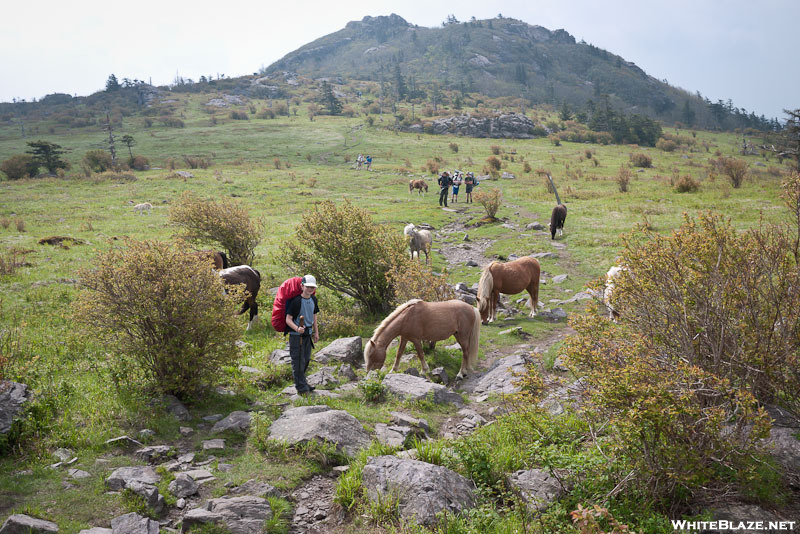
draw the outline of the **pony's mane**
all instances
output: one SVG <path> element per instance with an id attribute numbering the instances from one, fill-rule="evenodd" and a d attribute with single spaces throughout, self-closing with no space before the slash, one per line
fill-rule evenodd
<path id="1" fill-rule="evenodd" d="M 477 295 L 479 299 L 479 310 L 484 311 L 489 305 L 489 301 L 491 298 L 491 293 L 493 285 L 491 278 L 491 274 L 490 270 L 493 265 L 501 263 L 493 260 L 490 264 L 485 267 L 479 280 Z"/>
<path id="2" fill-rule="evenodd" d="M 375 330 L 371 338 L 372 339 L 376 338 L 385 329 L 387 325 L 391 322 L 401 313 L 411 306 L 417 303 L 423 301 L 420 299 L 412 299 L 401 305 L 397 308 L 388 316 L 383 320 Z"/>
<path id="3" fill-rule="evenodd" d="M 410 236 L 415 230 L 415 225 L 412 223 L 407 225 L 404 229 L 404 233 L 406 236 Z"/>

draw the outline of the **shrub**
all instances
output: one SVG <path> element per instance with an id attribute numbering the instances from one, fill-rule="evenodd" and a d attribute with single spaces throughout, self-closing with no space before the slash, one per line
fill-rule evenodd
<path id="1" fill-rule="evenodd" d="M 209 168 L 212 164 L 211 159 L 205 156 L 190 156 L 184 155 L 183 159 L 187 166 L 192 169 L 205 169 Z"/>
<path id="2" fill-rule="evenodd" d="M 274 119 L 276 115 L 274 111 L 272 109 L 268 108 L 264 108 L 255 116 L 259 119 Z"/>
<path id="3" fill-rule="evenodd" d="M 585 149 L 585 158 L 587 159 L 591 159 L 593 156 L 591 149 Z"/>
<path id="4" fill-rule="evenodd" d="M 366 401 L 376 403 L 383 399 L 386 389 L 381 379 L 371 378 L 359 382 L 358 387 Z"/>
<path id="5" fill-rule="evenodd" d="M 185 124 L 183 120 L 173 117 L 166 117 L 162 119 L 162 124 L 167 127 L 180 128 L 184 128 Z"/>
<path id="6" fill-rule="evenodd" d="M 412 299 L 417 298 L 429 302 L 450 300 L 455 298 L 455 292 L 444 276 L 434 274 L 430 267 L 419 262 L 404 262 L 393 266 L 386 274 L 390 284 L 394 289 L 394 293 L 392 305 L 397 306 Z"/>
<path id="7" fill-rule="evenodd" d="M 277 157 L 276 156 L 273 160 L 273 165 L 275 169 L 279 170 L 282 168 L 282 164 L 281 160 Z"/>
<path id="8" fill-rule="evenodd" d="M 501 150 L 501 147 L 497 145 L 493 145 L 489 148 L 491 148 L 491 153 L 494 155 L 499 155 Z"/>
<path id="9" fill-rule="evenodd" d="M 721 171 L 730 179 L 731 185 L 735 188 L 740 188 L 748 172 L 748 166 L 747 161 L 731 157 L 725 157 L 718 160 L 717 164 Z"/>
<path id="10" fill-rule="evenodd" d="M 409 261 L 402 233 L 386 225 L 375 223 L 368 212 L 346 201 L 337 205 L 330 201 L 324 201 L 305 212 L 293 238 L 282 246 L 279 260 L 293 272 L 314 273 L 321 285 L 350 296 L 361 304 L 364 311 L 371 313 L 384 313 L 390 309 L 394 291 L 385 274 L 394 266 Z"/>
<path id="11" fill-rule="evenodd" d="M 8 180 L 17 180 L 23 178 L 36 176 L 39 170 L 39 166 L 31 155 L 27 154 L 19 154 L 11 157 L 4 161 L 0 166 L 0 171 L 6 174 Z"/>
<path id="12" fill-rule="evenodd" d="M 651 157 L 643 153 L 630 154 L 630 160 L 634 167 L 647 168 L 652 167 L 652 161 Z"/>
<path id="13" fill-rule="evenodd" d="M 26 255 L 32 251 L 16 248 L 17 247 L 12 247 L 0 254 L 0 276 L 13 274 L 18 268 L 31 265 L 26 260 Z M 2 359 L 3 343 L 2 344 L 3 336 L 2 331 L 0 331 L 0 359 Z M 0 380 L 2 380 L 2 373 L 0 373 Z"/>
<path id="14" fill-rule="evenodd" d="M 502 199 L 502 192 L 497 188 L 490 188 L 490 189 L 477 192 L 473 194 L 473 199 L 484 207 L 488 219 L 494 220 Z"/>
<path id="15" fill-rule="evenodd" d="M 494 156 L 490 156 L 486 161 L 489 166 L 489 168 L 494 170 L 498 170 L 500 169 L 502 164 L 500 160 Z"/>
<path id="16" fill-rule="evenodd" d="M 26 231 L 25 230 L 26 225 L 24 219 L 20 218 L 16 218 L 14 222 L 16 227 L 17 231 L 22 232 Z"/>
<path id="17" fill-rule="evenodd" d="M 83 163 L 93 172 L 105 172 L 113 167 L 112 159 L 110 154 L 104 150 L 96 149 L 85 152 Z"/>
<path id="18" fill-rule="evenodd" d="M 184 192 L 177 202 L 170 207 L 169 219 L 172 224 L 180 228 L 182 238 L 197 245 L 215 245 L 224 249 L 233 265 L 252 264 L 255 257 L 255 249 L 260 242 L 264 232 L 264 223 L 260 220 L 252 220 L 243 204 L 235 199 L 224 197 L 217 201 L 201 198 L 190 192 Z"/>
<path id="19" fill-rule="evenodd" d="M 220 278 L 193 254 L 172 243 L 129 241 L 124 249 L 113 249 L 98 256 L 92 269 L 81 272 L 81 278 L 85 289 L 78 297 L 74 313 L 75 320 L 84 325 L 86 338 L 103 342 L 104 349 L 110 348 L 109 359 L 115 379 L 127 384 L 137 384 L 139 379 L 159 390 L 184 397 L 196 394 L 199 388 L 210 383 L 222 367 L 233 363 L 239 354 L 235 343 L 242 332 L 234 315 L 242 296 L 239 288 L 229 288 L 226 295 Z"/>
<path id="20" fill-rule="evenodd" d="M 531 165 L 527 162 L 525 162 L 523 166 L 523 172 L 526 173 L 530 173 L 532 169 Z"/>
<path id="21" fill-rule="evenodd" d="M 687 174 L 678 179 L 674 186 L 675 190 L 680 193 L 689 192 L 694 192 L 698 191 L 700 186 L 699 182 L 694 179 L 691 175 Z"/>
<path id="22" fill-rule="evenodd" d="M 428 171 L 432 174 L 437 174 L 439 170 L 439 163 L 435 160 L 428 160 L 426 164 Z"/>
<path id="23" fill-rule="evenodd" d="M 450 149 L 453 153 L 458 153 L 459 149 L 458 143 L 452 142 L 448 144 Z"/>
<path id="24" fill-rule="evenodd" d="M 229 115 L 231 119 L 236 120 L 249 120 L 249 117 L 247 113 L 243 111 L 237 111 L 233 110 L 235 111 L 231 111 Z"/>
<path id="25" fill-rule="evenodd" d="M 663 150 L 665 152 L 673 152 L 677 148 L 677 144 L 675 141 L 661 138 L 656 142 L 656 148 Z"/>
<path id="26" fill-rule="evenodd" d="M 631 171 L 625 166 L 621 166 L 615 180 L 617 184 L 619 192 L 625 193 L 629 191 L 629 186 L 632 175 Z"/>
<path id="27" fill-rule="evenodd" d="M 129 160 L 128 164 L 133 170 L 141 171 L 149 169 L 149 161 L 145 156 L 137 155 Z"/>

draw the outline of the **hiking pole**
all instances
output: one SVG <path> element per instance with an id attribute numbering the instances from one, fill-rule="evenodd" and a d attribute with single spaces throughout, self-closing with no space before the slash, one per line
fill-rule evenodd
<path id="1" fill-rule="evenodd" d="M 557 204 L 560 205 L 562 204 L 553 180 L 549 173 L 546 175 L 556 196 Z"/>

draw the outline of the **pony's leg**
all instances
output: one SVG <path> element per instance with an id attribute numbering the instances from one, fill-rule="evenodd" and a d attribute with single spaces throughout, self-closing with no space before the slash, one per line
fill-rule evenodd
<path id="1" fill-rule="evenodd" d="M 396 356 L 391 372 L 398 372 L 399 368 L 399 364 L 407 343 L 407 339 L 401 335 L 397 351 Z"/>
<path id="2" fill-rule="evenodd" d="M 257 326 L 259 321 L 258 312 L 258 306 L 256 300 L 252 298 L 252 303 L 249 304 L 250 313 L 250 317 L 247 328 L 248 331 L 253 327 Z"/>
<path id="3" fill-rule="evenodd" d="M 422 369 L 425 373 L 429 373 L 429 366 L 425 360 L 422 343 L 420 339 L 413 339 L 413 343 L 416 349 L 417 355 L 421 363 Z"/>

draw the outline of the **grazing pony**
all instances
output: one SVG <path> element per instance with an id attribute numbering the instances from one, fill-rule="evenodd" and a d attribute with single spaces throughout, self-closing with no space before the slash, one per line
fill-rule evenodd
<path id="1" fill-rule="evenodd" d="M 419 179 L 421 180 L 413 180 L 409 181 L 409 194 L 411 194 L 415 188 L 417 189 L 418 195 L 422 195 L 424 189 L 424 193 L 428 193 L 428 185 L 425 180 Z"/>
<path id="2" fill-rule="evenodd" d="M 623 266 L 617 266 L 615 265 L 610 268 L 606 274 L 606 278 L 603 296 L 603 302 L 609 311 L 609 319 L 616 323 L 620 316 L 619 312 L 613 307 L 611 302 L 616 280 L 619 278 L 623 271 L 627 271 L 627 268 Z"/>
<path id="3" fill-rule="evenodd" d="M 495 320 L 497 304 L 500 293 L 512 295 L 527 289 L 530 296 L 528 304 L 531 309 L 530 317 L 534 317 L 537 311 L 540 276 L 540 266 L 537 259 L 528 256 L 507 263 L 493 262 L 485 267 L 479 281 L 477 298 L 478 302 L 478 308 L 482 322 L 486 324 Z"/>
<path id="4" fill-rule="evenodd" d="M 244 285 L 246 292 L 246 298 L 238 315 L 242 314 L 249 309 L 250 315 L 247 330 L 258 323 L 258 312 L 257 297 L 260 286 L 261 277 L 259 272 L 251 267 L 246 265 L 241 265 L 220 270 L 219 275 L 223 280 L 226 285 Z"/>
<path id="5" fill-rule="evenodd" d="M 222 251 L 206 250 L 203 250 L 192 253 L 201 260 L 212 262 L 215 270 L 227 269 L 230 265 L 226 254 Z"/>
<path id="6" fill-rule="evenodd" d="M 134 206 L 134 211 L 141 215 L 144 214 L 145 210 L 149 215 L 152 208 L 153 207 L 151 203 L 145 202 L 146 203 L 141 203 Z"/>
<path id="7" fill-rule="evenodd" d="M 419 259 L 421 250 L 426 254 L 426 264 L 429 264 L 429 255 L 432 244 L 432 234 L 427 230 L 417 230 L 414 224 L 408 224 L 404 229 L 404 234 L 410 238 L 409 246 L 410 246 L 411 259 L 414 260 L 414 254 L 416 253 Z"/>
<path id="8" fill-rule="evenodd" d="M 551 236 L 551 240 L 555 240 L 556 231 L 558 230 L 560 236 L 563 236 L 564 223 L 567 215 L 567 210 L 566 206 L 562 204 L 558 204 L 553 210 L 551 216 L 551 221 L 548 225 L 550 229 Z"/>
<path id="9" fill-rule="evenodd" d="M 408 341 L 413 343 L 424 372 L 429 372 L 429 367 L 424 358 L 422 340 L 439 341 L 454 335 L 462 350 L 462 362 L 457 378 L 464 378 L 469 370 L 473 369 L 477 359 L 481 319 L 477 310 L 464 302 L 457 300 L 451 300 L 440 302 L 425 302 L 419 299 L 413 299 L 401 305 L 382 321 L 366 344 L 364 352 L 366 370 L 380 369 L 385 362 L 387 347 L 394 338 L 401 336 L 392 372 L 397 372 L 400 360 Z"/>

